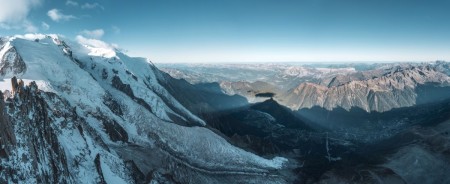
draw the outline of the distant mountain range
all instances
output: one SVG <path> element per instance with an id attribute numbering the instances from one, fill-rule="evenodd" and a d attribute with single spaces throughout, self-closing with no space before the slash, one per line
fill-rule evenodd
<path id="1" fill-rule="evenodd" d="M 450 178 L 444 171 L 449 169 L 450 144 L 450 108 L 449 63 L 439 61 L 426 63 L 354 64 L 324 65 L 273 64 L 160 64 L 162 70 L 177 78 L 172 72 L 182 73 L 185 79 L 174 80 L 185 85 L 203 86 L 190 88 L 189 93 L 178 94 L 178 99 L 192 99 L 192 94 L 207 98 L 197 98 L 196 103 L 182 102 L 184 106 L 205 120 L 210 127 L 224 134 L 232 144 L 261 155 L 282 155 L 298 162 L 294 170 L 296 177 L 293 183 L 448 183 Z M 214 104 L 221 101 L 221 109 L 210 105 L 204 106 L 209 112 L 195 110 L 196 104 Z M 213 90 L 218 95 L 211 95 Z M 170 93 L 178 93 L 176 89 Z M 430 174 L 430 170 L 437 171 Z M 248 103 L 243 102 L 243 97 Z"/>
<path id="2" fill-rule="evenodd" d="M 251 103 L 265 100 L 254 96 L 259 93 L 271 92 L 276 94 L 274 98 L 280 103 L 294 110 L 299 110 L 304 108 L 323 107 L 330 110 L 334 108 L 343 108 L 348 110 L 355 106 L 369 112 L 373 111 L 382 112 L 395 108 L 408 107 L 420 103 L 432 102 L 446 97 L 444 93 L 434 94 L 435 90 L 430 90 L 429 96 L 424 99 L 417 99 L 417 92 L 415 88 L 428 86 L 432 88 L 439 87 L 446 87 L 450 85 L 449 64 L 445 62 L 433 62 L 428 63 L 384 64 L 374 64 L 363 67 L 359 64 L 357 69 L 352 64 L 346 65 L 342 64 L 337 66 L 331 65 L 326 68 L 322 66 L 303 66 L 283 64 L 274 64 L 260 68 L 257 64 L 239 65 L 191 65 L 184 69 L 179 68 L 168 65 L 162 65 L 162 70 L 177 78 L 183 77 L 192 83 L 199 83 L 201 78 L 210 80 L 202 82 L 218 82 L 225 93 L 230 94 L 236 94 L 246 97 Z M 205 75 L 191 73 L 198 67 L 202 67 L 201 71 L 207 71 Z M 227 70 L 235 70 L 233 74 L 227 74 Z M 274 70 L 268 71 L 269 66 Z M 210 79 L 210 75 L 217 76 Z"/>

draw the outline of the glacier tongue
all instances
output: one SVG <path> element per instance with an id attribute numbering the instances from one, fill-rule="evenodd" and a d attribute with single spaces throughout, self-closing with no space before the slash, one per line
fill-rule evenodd
<path id="1" fill-rule="evenodd" d="M 226 140 L 204 127 L 205 122 L 190 112 L 171 96 L 158 82 L 157 68 L 150 62 L 141 58 L 132 58 L 112 48 L 94 47 L 99 45 L 88 45 L 61 39 L 55 35 L 26 35 L 5 38 L 0 54 L 0 59 L 14 48 L 15 55 L 8 55 L 8 62 L 19 57 L 25 63 L 26 71 L 17 73 L 16 65 L 5 69 L 5 73 L 1 73 L 0 86 L 6 97 L 0 104 L 2 127 L 10 127 L 0 131 L 1 154 L 0 182 L 29 183 L 96 183 L 100 182 L 137 183 L 155 181 L 194 183 L 244 182 L 249 183 L 285 183 L 276 170 L 283 169 L 287 161 L 283 158 L 265 159 L 230 145 Z M 14 77 L 22 79 L 17 92 L 11 93 Z M 140 163 L 159 163 L 151 166 L 144 166 Z M 144 157 L 149 154 L 154 157 Z"/>

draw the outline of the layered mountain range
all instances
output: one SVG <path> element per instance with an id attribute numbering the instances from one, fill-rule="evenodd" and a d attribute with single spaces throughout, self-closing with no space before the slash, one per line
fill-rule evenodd
<path id="1" fill-rule="evenodd" d="M 421 102 L 433 102 L 440 99 L 442 95 L 438 94 L 434 94 L 431 90 L 428 99 L 417 99 L 418 94 L 416 90 L 419 86 L 436 87 L 446 87 L 450 85 L 450 77 L 447 75 L 436 70 L 433 66 L 427 65 L 421 65 L 417 66 L 411 66 L 399 68 L 397 70 L 381 75 L 371 76 L 368 80 L 366 76 L 360 80 L 356 80 L 349 76 L 347 80 L 341 76 L 337 76 L 332 79 L 327 86 L 313 83 L 302 83 L 297 87 L 290 90 L 283 94 L 281 98 L 286 105 L 294 109 L 310 108 L 316 106 L 323 107 L 330 110 L 337 107 L 340 107 L 348 110 L 355 107 L 363 109 L 368 112 L 374 111 L 381 112 L 387 111 L 396 108 L 407 107 L 415 105 Z"/>
<path id="2" fill-rule="evenodd" d="M 440 61 L 427 63 L 337 64 L 300 65 L 296 64 L 178 64 L 158 64 L 164 70 L 178 71 L 179 76 L 190 76 L 185 79 L 175 79 L 167 80 L 166 86 L 181 84 L 189 87 L 189 82 L 196 87 L 185 88 L 183 95 L 175 95 L 177 99 L 196 99 L 194 103 L 190 101 L 180 101 L 183 105 L 206 121 L 208 125 L 220 131 L 235 145 L 261 155 L 281 155 L 301 163 L 293 170 L 297 173 L 293 183 L 448 183 L 450 179 L 444 170 L 448 170 L 450 161 L 450 126 L 449 63 Z M 217 76 L 201 82 L 203 72 L 205 76 Z M 197 67 L 201 68 L 202 74 L 196 72 Z M 243 103 L 242 98 L 247 99 L 249 103 Z M 168 88 L 173 94 L 175 88 Z M 227 71 L 235 71 L 228 76 Z M 222 102 L 218 107 L 215 102 Z M 226 80 L 213 81 L 220 78 Z"/>
<path id="3" fill-rule="evenodd" d="M 257 93 L 274 93 L 278 102 L 294 110 L 316 107 L 321 107 L 331 110 L 335 108 L 343 108 L 347 110 L 354 108 L 360 108 L 368 112 L 384 112 L 392 109 L 412 106 L 416 104 L 427 103 L 442 99 L 444 95 L 432 89 L 442 87 L 448 87 L 450 79 L 448 75 L 449 71 L 448 63 L 444 62 L 428 63 L 390 64 L 357 65 L 351 64 L 321 66 L 308 65 L 302 66 L 283 64 L 272 64 L 273 69 L 272 73 L 267 73 L 265 67 L 258 73 L 258 66 L 253 68 L 256 77 L 246 79 L 251 67 L 229 66 L 228 70 L 235 69 L 236 73 L 243 72 L 239 79 L 239 74 L 228 77 L 225 72 L 219 73 L 219 77 L 215 78 L 225 93 L 232 95 L 237 94 L 245 97 L 251 102 L 265 101 L 265 99 L 258 98 Z M 162 64 L 163 70 L 167 70 L 175 77 L 181 77 L 178 75 L 174 75 L 174 71 L 185 74 L 181 76 L 189 76 L 190 71 L 198 66 L 193 65 L 191 69 L 181 69 Z M 423 90 L 430 89 L 426 98 L 418 99 L 418 89 Z M 210 69 L 211 73 L 220 69 L 213 64 Z M 197 78 L 193 76 L 186 78 L 192 82 L 191 78 Z"/>

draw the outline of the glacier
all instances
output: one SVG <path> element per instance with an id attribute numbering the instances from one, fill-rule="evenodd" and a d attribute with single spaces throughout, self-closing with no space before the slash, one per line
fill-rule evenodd
<path id="1" fill-rule="evenodd" d="M 110 45 L 99 40 L 72 40 L 56 35 L 28 34 L 2 38 L 0 54 L 3 63 L 8 63 L 0 77 L 0 88 L 3 98 L 1 106 L 3 110 L 2 125 L 9 128 L 1 131 L 2 150 L 0 167 L 0 182 L 15 183 L 131 183 L 152 182 L 213 183 L 233 182 L 240 183 L 287 183 L 279 171 L 285 169 L 289 160 L 283 157 L 263 158 L 234 146 L 205 126 L 205 122 L 185 108 L 162 86 L 158 82 L 159 70 L 147 59 L 130 57 Z M 153 165 L 145 165 L 141 163 L 160 163 Z M 149 157 L 136 156 L 141 154 Z"/>

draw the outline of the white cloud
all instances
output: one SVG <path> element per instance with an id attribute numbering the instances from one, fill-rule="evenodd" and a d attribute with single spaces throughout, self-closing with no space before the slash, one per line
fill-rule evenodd
<path id="1" fill-rule="evenodd" d="M 32 22 L 27 19 L 28 14 L 31 9 L 41 4 L 41 0 L 15 0 L 13 3 L 9 0 L 0 0 L 0 29 L 22 29 L 28 32 L 37 32 L 38 28 L 34 26 Z"/>
<path id="2" fill-rule="evenodd" d="M 8 0 L 0 0 L 0 5 L 1 3 L 0 10 L 0 22 L 4 23 L 20 21 L 26 19 L 27 16 L 30 9 L 40 4 L 40 0 L 16 0 L 12 2 Z"/>
<path id="3" fill-rule="evenodd" d="M 96 39 L 85 38 L 85 37 L 81 35 L 77 35 L 76 38 L 77 42 L 79 42 L 81 44 L 97 48 L 111 49 L 115 48 L 114 47 L 100 40 Z"/>
<path id="4" fill-rule="evenodd" d="M 69 0 L 67 0 L 65 4 L 68 6 L 78 6 L 79 4 L 77 2 Z"/>
<path id="5" fill-rule="evenodd" d="M 68 21 L 72 19 L 76 19 L 76 17 L 72 15 L 66 15 L 60 12 L 60 10 L 56 9 L 52 9 L 48 11 L 47 14 L 53 21 L 58 22 L 62 20 L 63 21 Z"/>
<path id="6" fill-rule="evenodd" d="M 91 3 L 93 4 L 89 3 L 86 3 L 82 5 L 81 8 L 84 9 L 90 9 L 99 8 L 103 9 L 105 8 L 98 3 Z"/>
<path id="7" fill-rule="evenodd" d="M 103 29 L 97 29 L 93 30 L 84 30 L 80 33 L 83 35 L 87 37 L 96 39 L 100 39 L 104 34 L 105 33 Z"/>
<path id="8" fill-rule="evenodd" d="M 87 46 L 89 51 L 89 55 L 96 56 L 100 56 L 109 58 L 116 57 L 116 51 L 115 46 L 118 46 L 116 45 L 111 45 L 100 40 L 94 39 L 86 38 L 80 35 L 76 36 L 76 41 L 81 44 Z"/>
<path id="9" fill-rule="evenodd" d="M 46 22 L 42 22 L 41 25 L 42 29 L 45 30 L 49 30 L 50 26 L 50 24 L 49 26 Z"/>
<path id="10" fill-rule="evenodd" d="M 114 43 L 111 43 L 111 46 L 116 49 L 119 49 L 119 45 Z"/>
<path id="11" fill-rule="evenodd" d="M 23 27 L 25 28 L 25 32 L 31 33 L 35 33 L 39 31 L 39 29 L 35 26 L 34 25 L 32 22 L 25 20 L 23 23 Z"/>
<path id="12" fill-rule="evenodd" d="M 120 34 L 121 30 L 121 29 L 116 26 L 112 26 L 112 29 L 115 34 Z"/>

